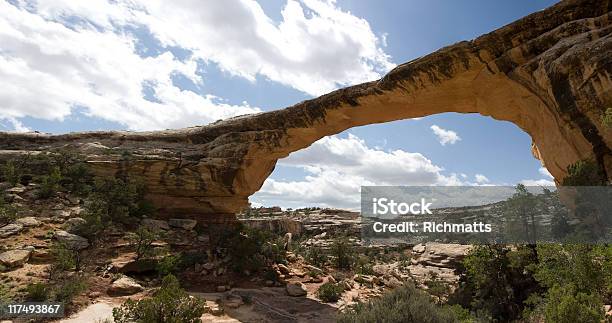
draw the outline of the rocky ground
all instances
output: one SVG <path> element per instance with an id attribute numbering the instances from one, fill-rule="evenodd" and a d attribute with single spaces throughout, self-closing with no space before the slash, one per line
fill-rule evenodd
<path id="1" fill-rule="evenodd" d="M 286 263 L 274 264 L 273 269 L 278 279 L 272 280 L 264 273 L 232 272 L 231 258 L 213 247 L 209 233 L 218 229 L 186 219 L 157 220 L 144 217 L 140 225 L 164 232 L 163 237 L 152 244 L 153 248 L 178 253 L 200 254 L 191 265 L 179 274 L 182 286 L 191 294 L 206 299 L 207 313 L 201 318 L 206 322 L 255 321 L 303 321 L 320 322 L 333 321 L 338 310 L 356 302 L 374 297 L 409 280 L 413 280 L 422 285 L 435 273 L 438 278 L 452 285 L 457 279 L 454 268 L 468 250 L 468 246 L 434 244 L 411 246 L 390 249 L 379 246 L 363 246 L 359 239 L 360 221 L 357 213 L 340 210 L 316 209 L 285 211 L 278 209 L 258 209 L 257 218 L 243 215 L 240 221 L 250 227 L 274 232 L 280 236 L 291 234 L 292 242 L 287 244 Z M 53 244 L 60 242 L 82 252 L 83 263 L 81 271 L 87 276 L 87 289 L 76 296 L 70 308 L 73 316 L 65 322 L 86 322 L 111 316 L 112 308 L 119 306 L 127 298 L 138 299 L 150 295 L 160 281 L 155 274 L 157 258 L 136 260 L 134 245 L 126 229 L 119 226 L 107 228 L 105 237 L 93 244 L 85 238 L 74 234 L 74 228 L 85 221 L 82 217 L 83 200 L 60 191 L 52 198 L 41 200 L 36 197 L 37 184 L 10 186 L 2 183 L 8 202 L 18 210 L 16 219 L 0 228 L 0 280 L 12 295 L 25 296 L 28 284 L 49 282 L 49 268 L 54 262 Z M 314 246 L 328 250 L 340 233 L 352 235 L 350 242 L 360 255 L 370 255 L 367 273 L 354 270 L 339 270 L 328 264 L 317 267 L 308 262 L 308 248 Z M 343 287 L 339 301 L 326 303 L 318 298 L 317 289 L 328 281 Z M 73 271 L 64 275 L 75 275 Z"/>

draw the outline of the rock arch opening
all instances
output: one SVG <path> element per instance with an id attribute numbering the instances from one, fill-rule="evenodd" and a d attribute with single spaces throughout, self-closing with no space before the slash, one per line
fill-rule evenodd
<path id="1" fill-rule="evenodd" d="M 361 185 L 415 185 L 419 186 L 472 185 L 514 185 L 519 182 L 531 185 L 554 185 L 553 178 L 531 152 L 531 137 L 512 123 L 499 121 L 476 114 L 445 113 L 424 118 L 404 120 L 352 128 L 339 134 L 325 137 L 317 141 L 307 148 L 292 153 L 287 157 L 279 160 L 271 176 L 265 181 L 261 189 L 249 198 L 252 207 L 263 207 L 279 206 L 286 208 L 325 207 L 358 210 L 360 206 L 360 196 L 359 189 Z"/>

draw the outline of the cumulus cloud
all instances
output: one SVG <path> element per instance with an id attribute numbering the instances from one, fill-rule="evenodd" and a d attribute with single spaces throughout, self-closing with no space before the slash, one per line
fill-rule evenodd
<path id="1" fill-rule="evenodd" d="M 61 120 L 72 113 L 74 108 L 84 108 L 89 115 L 121 123 L 134 130 L 169 128 L 205 123 L 237 115 L 261 111 L 245 103 L 232 105 L 212 94 L 195 93 L 176 86 L 172 77 L 180 75 L 197 85 L 202 85 L 201 68 L 211 61 L 230 74 L 254 81 L 259 75 L 312 95 L 321 94 L 341 86 L 376 79 L 394 66 L 384 51 L 380 39 L 374 34 L 366 21 L 340 9 L 334 1 L 304 0 L 300 2 L 288 0 L 282 11 L 282 21 L 272 21 L 254 0 L 208 1 L 179 0 L 170 2 L 159 0 L 93 0 L 85 2 L 66 0 L 15 0 L 10 3 L 0 0 L 0 118 L 11 120 L 29 116 L 51 120 Z M 157 50 L 145 55 L 139 51 L 146 45 L 156 44 Z M 174 56 L 172 49 L 181 49 L 185 57 Z M 134 32 L 135 28 L 145 30 L 144 35 Z M 144 89 L 153 94 L 145 98 Z"/>
<path id="2" fill-rule="evenodd" d="M 131 36 L 88 26 L 70 26 L 46 19 L 39 15 L 1 1 L 0 10 L 0 117 L 10 120 L 27 116 L 32 116 L 49 120 L 62 120 L 78 107 L 86 108 L 86 114 L 123 124 L 135 130 L 172 128 L 205 123 L 241 114 L 251 113 L 260 111 L 246 104 L 238 106 L 226 104 L 212 95 L 201 95 L 175 87 L 171 76 L 181 74 L 196 83 L 202 83 L 201 78 L 196 73 L 197 64 L 194 60 L 181 61 L 168 51 L 154 57 L 141 57 L 135 51 L 135 41 Z M 143 88 L 146 84 L 154 92 L 155 100 L 148 100 L 143 97 Z"/>
<path id="3" fill-rule="evenodd" d="M 443 147 L 447 144 L 455 144 L 456 142 L 461 140 L 457 133 L 451 130 L 447 130 L 440 127 L 436 125 L 433 125 L 430 127 L 436 136 L 437 136 L 438 140 Z"/>
<path id="4" fill-rule="evenodd" d="M 485 184 L 490 182 L 490 180 L 484 175 L 480 174 L 476 174 L 475 177 L 476 183 L 481 184 Z"/>
<path id="5" fill-rule="evenodd" d="M 354 209 L 359 208 L 360 197 L 359 192 L 360 186 L 379 185 L 464 185 L 457 174 L 443 175 L 443 168 L 434 164 L 422 154 L 396 150 L 386 151 L 368 146 L 364 140 L 350 133 L 346 138 L 335 136 L 326 137 L 316 142 L 308 148 L 295 152 L 285 159 L 279 161 L 279 165 L 300 168 L 308 173 L 304 180 L 290 181 L 284 181 L 270 178 L 266 180 L 261 190 L 252 197 L 252 201 L 266 205 L 273 203 L 280 203 L 284 206 L 297 207 L 316 205 L 349 208 Z"/>
<path id="6" fill-rule="evenodd" d="M 335 1 L 307 0 L 298 1 L 288 0 L 281 12 L 282 20 L 278 23 L 271 20 L 257 2 L 250 0 L 234 1 L 202 1 L 182 0 L 176 1 L 144 0 L 140 3 L 146 10 L 147 14 L 138 13 L 138 20 L 146 24 L 164 44 L 191 49 L 196 57 L 215 62 L 232 74 L 254 80 L 258 74 L 312 95 L 319 95 L 342 86 L 376 79 L 395 66 L 383 49 L 384 41 L 375 35 L 367 21 L 342 10 L 336 5 Z"/>

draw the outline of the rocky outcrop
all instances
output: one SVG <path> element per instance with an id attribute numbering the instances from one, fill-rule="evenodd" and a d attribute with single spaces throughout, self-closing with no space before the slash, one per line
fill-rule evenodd
<path id="1" fill-rule="evenodd" d="M 445 112 L 476 113 L 515 123 L 532 137 L 534 155 L 540 158 L 558 182 L 564 178 L 567 166 L 581 159 L 593 159 L 598 163 L 607 179 L 612 178 L 612 131 L 600 122 L 602 113 L 612 107 L 611 2 L 607 0 L 568 0 L 473 40 L 461 42 L 397 67 L 380 80 L 345 88 L 282 110 L 238 117 L 200 127 L 156 132 L 102 132 L 76 133 L 56 136 L 41 134 L 0 134 L 0 146 L 4 154 L 38 152 L 62 147 L 81 151 L 99 176 L 116 176 L 127 173 L 145 180 L 150 188 L 150 198 L 163 214 L 199 217 L 211 222 L 224 220 L 247 205 L 248 196 L 256 192 L 273 170 L 277 160 L 308 146 L 320 138 L 357 126 L 425 116 Z"/>

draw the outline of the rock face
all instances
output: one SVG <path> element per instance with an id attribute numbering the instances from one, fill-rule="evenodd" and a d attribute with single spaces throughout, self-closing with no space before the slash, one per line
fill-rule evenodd
<path id="1" fill-rule="evenodd" d="M 19 267 L 26 263 L 29 259 L 32 253 L 32 250 L 27 250 L 12 250 L 0 253 L 0 263 L 11 268 L 14 267 Z"/>
<path id="2" fill-rule="evenodd" d="M 95 132 L 60 135 L 0 133 L 0 145 L 3 155 L 42 151 L 60 147 L 77 150 L 86 155 L 89 163 L 99 176 L 117 176 L 128 173 L 146 181 L 150 190 L 149 197 L 158 208 L 159 213 L 199 219 L 210 222 L 223 221 L 247 205 L 248 197 L 258 190 L 273 170 L 277 160 L 306 147 L 321 138 L 357 126 L 425 116 L 445 112 L 476 113 L 515 123 L 533 138 L 532 150 L 559 182 L 565 177 L 567 166 L 583 159 L 593 159 L 598 163 L 607 179 L 612 179 L 612 130 L 601 123 L 601 114 L 612 105 L 612 47 L 611 2 L 607 0 L 568 0 L 470 41 L 461 42 L 407 63 L 398 66 L 380 80 L 345 88 L 282 110 L 238 117 L 200 127 L 156 132 Z"/>

